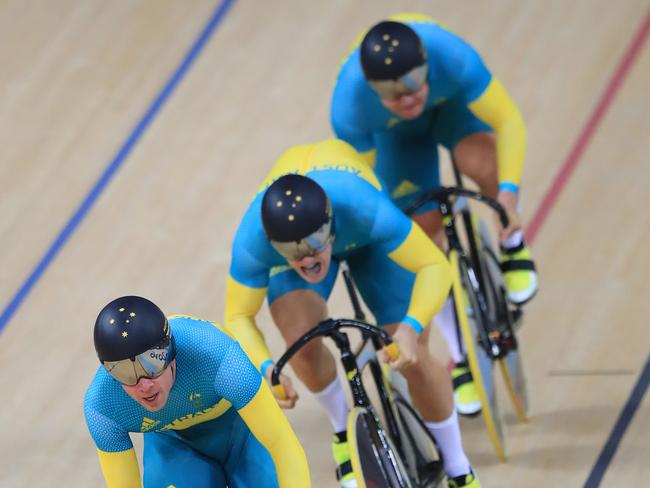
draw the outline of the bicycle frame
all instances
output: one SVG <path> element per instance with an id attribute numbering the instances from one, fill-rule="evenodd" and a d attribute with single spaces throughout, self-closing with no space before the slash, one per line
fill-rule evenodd
<path id="1" fill-rule="evenodd" d="M 377 389 L 377 393 L 384 415 L 386 429 L 402 458 L 408 458 L 406 442 L 414 443 L 413 432 L 404 425 L 400 427 L 400 419 L 404 423 L 403 412 L 397 413 L 402 408 L 408 408 L 412 416 L 417 417 L 418 415 L 410 402 L 410 395 L 405 379 L 398 373 L 391 370 L 387 373 L 388 366 L 380 364 L 375 352 L 380 349 L 381 345 L 377 338 L 364 333 L 363 342 L 356 355 L 359 370 L 363 371 L 364 367 L 368 366 Z M 342 261 L 340 265 L 346 288 L 351 301 L 356 319 L 366 321 L 349 268 L 346 262 Z M 416 446 L 409 452 L 413 455 L 408 465 L 415 472 L 414 476 L 422 476 L 420 461 L 422 453 Z M 427 478 L 427 483 L 436 480 L 440 483 L 443 476 L 442 461 L 437 461 L 439 473 L 431 478 Z M 423 427 L 436 449 L 439 460 L 440 454 L 435 440 L 427 430 Z M 424 422 L 420 419 L 420 425 L 424 426 Z"/>
<path id="2" fill-rule="evenodd" d="M 477 192 L 458 187 L 441 187 L 426 193 L 419 198 L 405 211 L 410 216 L 419 208 L 430 201 L 438 202 L 442 218 L 445 233 L 449 246 L 449 259 L 452 266 L 452 271 L 458 279 L 459 283 L 453 286 L 453 290 L 462 290 L 462 284 L 458 275 L 458 269 L 459 261 L 464 260 L 471 262 L 472 279 L 475 280 L 475 288 L 486 289 L 486 280 L 482 273 L 482 268 L 480 263 L 472 224 L 469 213 L 464 213 L 465 225 L 470 248 L 469 256 L 463 247 L 455 225 L 454 204 L 452 197 L 464 197 L 476 200 L 489 206 L 497 213 L 503 226 L 507 227 L 509 222 L 506 212 L 497 201 Z M 479 329 L 480 341 L 488 355 L 494 359 L 501 357 L 505 352 L 490 330 Z M 476 297 L 479 301 L 479 309 L 475 313 L 485 313 L 489 308 L 484 294 L 480 293 Z M 456 303 L 463 303 L 462 296 L 454 291 L 453 295 Z M 462 328 L 463 319 L 458 317 L 459 324 Z M 464 338 L 472 335 L 467 336 L 463 333 Z M 466 341 L 465 347 L 469 347 Z"/>
<path id="3" fill-rule="evenodd" d="M 360 363 L 359 370 L 362 370 L 367 363 L 376 385 L 382 385 L 383 387 L 377 388 L 380 403 L 384 412 L 388 412 L 391 407 L 390 389 L 386 383 L 386 378 L 381 366 L 377 360 L 374 352 L 381 348 L 381 344 L 375 336 L 364 335 L 362 344 L 359 350 L 360 354 L 357 355 L 357 359 Z M 345 285 L 353 307 L 355 319 L 365 322 L 365 315 L 362 309 L 347 263 L 343 261 L 340 264 Z M 396 420 L 393 415 L 385 415 L 386 419 L 386 427 L 391 438 L 395 440 L 398 449 L 401 449 L 399 432 L 399 428 Z M 372 349 L 368 350 L 365 346 L 369 339 L 372 343 Z"/>

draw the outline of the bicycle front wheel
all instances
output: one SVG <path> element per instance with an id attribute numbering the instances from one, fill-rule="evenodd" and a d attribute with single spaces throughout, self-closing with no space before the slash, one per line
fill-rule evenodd
<path id="1" fill-rule="evenodd" d="M 357 483 L 357 488 L 403 488 L 412 487 L 406 470 L 394 447 L 375 416 L 365 408 L 355 407 L 350 413 L 348 419 L 348 438 L 352 467 Z"/>

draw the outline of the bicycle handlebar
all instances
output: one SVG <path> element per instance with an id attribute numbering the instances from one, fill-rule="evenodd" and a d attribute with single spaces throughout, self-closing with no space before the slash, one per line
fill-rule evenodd
<path id="1" fill-rule="evenodd" d="M 307 343 L 316 337 L 329 336 L 340 329 L 345 328 L 355 328 L 373 337 L 375 337 L 387 347 L 387 352 L 392 361 L 399 356 L 399 350 L 392 340 L 391 336 L 384 330 L 370 324 L 356 320 L 348 319 L 327 319 L 322 321 L 292 344 L 282 356 L 278 360 L 274 366 L 271 377 L 271 383 L 273 391 L 281 398 L 286 394 L 279 380 L 279 376 L 283 368 L 295 353 Z"/>
<path id="2" fill-rule="evenodd" d="M 430 201 L 449 204 L 450 197 L 455 196 L 462 196 L 474 199 L 491 207 L 498 215 L 503 228 L 507 228 L 509 224 L 509 220 L 506 212 L 502 205 L 497 201 L 480 193 L 462 188 L 456 187 L 441 187 L 427 192 L 420 197 L 404 211 L 410 217 L 418 209 Z"/>

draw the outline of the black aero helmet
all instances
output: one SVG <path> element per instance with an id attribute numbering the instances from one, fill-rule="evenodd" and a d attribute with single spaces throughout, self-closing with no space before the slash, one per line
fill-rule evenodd
<path id="1" fill-rule="evenodd" d="M 142 376 L 152 378 L 160 375 L 175 356 L 175 344 L 168 321 L 163 312 L 152 302 L 145 298 L 137 296 L 125 296 L 113 300 L 101 310 L 96 320 L 94 330 L 94 344 L 99 360 L 107 371 L 117 380 L 128 385 L 135 385 Z"/>
<path id="2" fill-rule="evenodd" d="M 361 65 L 367 80 L 382 80 L 397 79 L 410 71 L 426 62 L 426 54 L 420 38 L 413 29 L 404 23 L 393 21 L 382 21 L 371 28 L 364 37 L 360 47 Z"/>
<path id="3" fill-rule="evenodd" d="M 414 30 L 404 23 L 393 21 L 382 21 L 375 25 L 367 32 L 360 45 L 360 56 L 361 64 L 365 77 L 379 94 L 381 98 L 394 98 L 408 92 L 417 90 L 426 80 L 427 68 L 427 61 L 426 52 L 420 38 Z"/>
<path id="4" fill-rule="evenodd" d="M 333 237 L 332 228 L 332 209 L 329 199 L 321 186 L 310 178 L 297 174 L 289 174 L 281 177 L 271 184 L 263 196 L 261 210 L 263 226 L 267 236 L 276 250 L 286 258 L 298 260 L 307 255 L 313 255 L 323 250 Z"/>

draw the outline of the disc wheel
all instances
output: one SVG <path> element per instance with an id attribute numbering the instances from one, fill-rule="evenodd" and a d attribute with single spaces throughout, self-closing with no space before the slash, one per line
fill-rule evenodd
<path id="1" fill-rule="evenodd" d="M 408 472 L 415 486 L 423 488 L 433 488 L 443 486 L 445 475 L 443 466 L 435 440 L 420 417 L 411 405 L 398 395 L 394 404 L 400 430 L 402 456 Z"/>
<path id="2" fill-rule="evenodd" d="M 393 445 L 374 415 L 364 408 L 356 407 L 350 413 L 348 419 L 348 438 L 352 468 L 356 479 L 358 488 L 406 488 L 411 486 L 406 469 L 400 459 Z"/>

